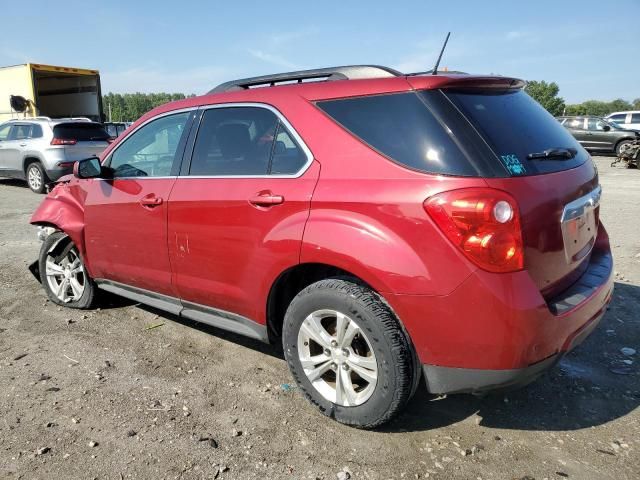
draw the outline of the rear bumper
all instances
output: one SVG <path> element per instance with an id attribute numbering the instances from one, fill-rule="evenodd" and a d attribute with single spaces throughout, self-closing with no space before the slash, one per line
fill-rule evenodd
<path id="1" fill-rule="evenodd" d="M 606 310 L 604 307 L 601 312 L 575 333 L 570 340 L 566 350 L 562 351 L 536 363 L 522 368 L 510 369 L 480 369 L 445 367 L 433 365 L 422 365 L 423 371 L 428 391 L 435 394 L 470 393 L 475 394 L 498 390 L 508 390 L 522 387 L 532 382 L 554 366 L 563 356 L 581 343 L 598 325 Z"/>
<path id="2" fill-rule="evenodd" d="M 587 270 L 572 286 L 556 298 L 545 300 L 526 271 L 509 274 L 494 274 L 477 270 L 453 292 L 446 296 L 390 295 L 388 301 L 402 321 L 412 341 L 423 369 L 429 390 L 434 393 L 478 392 L 498 388 L 523 385 L 533 380 L 586 338 L 597 325 L 605 312 L 613 291 L 613 263 L 605 231 L 602 240 L 592 254 Z"/>

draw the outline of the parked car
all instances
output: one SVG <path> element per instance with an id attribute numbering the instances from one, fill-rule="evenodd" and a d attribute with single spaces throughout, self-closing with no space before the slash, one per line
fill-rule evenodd
<path id="1" fill-rule="evenodd" d="M 640 130 L 640 110 L 635 111 L 617 112 L 612 113 L 605 117 L 605 118 L 611 122 L 613 122 L 622 128 L 636 130 Z"/>
<path id="2" fill-rule="evenodd" d="M 577 139 L 584 148 L 590 151 L 608 153 L 616 153 L 618 156 L 625 146 L 633 142 L 640 134 L 636 131 L 624 129 L 614 123 L 600 117 L 592 116 L 565 116 L 563 117 L 558 117 L 558 121 L 570 131 L 573 136 Z"/>
<path id="3" fill-rule="evenodd" d="M 47 117 L 38 117 L 34 118 L 10 120 L 0 125 L 0 176 L 26 180 L 30 189 L 37 193 L 44 193 L 46 185 L 71 172 L 75 161 L 100 154 L 109 144 L 109 136 L 100 124 L 81 118 L 57 119 L 53 120 Z"/>
<path id="4" fill-rule="evenodd" d="M 98 158 L 77 162 L 74 176 L 65 177 L 44 200 L 31 219 L 43 241 L 38 262 L 31 266 L 52 302 L 73 308 L 91 308 L 103 289 L 184 317 L 282 346 L 287 363 L 301 391 L 322 413 L 346 424 L 370 428 L 386 422 L 405 406 L 424 375 L 427 390 L 435 394 L 473 392 L 523 385 L 535 379 L 588 336 L 602 317 L 613 292 L 612 259 L 607 233 L 598 216 L 601 190 L 595 165 L 580 144 L 522 89 L 524 82 L 513 78 L 446 74 L 407 76 L 385 67 L 351 66 L 290 73 L 227 82 L 205 95 L 163 105 L 143 116 Z"/>
<path id="5" fill-rule="evenodd" d="M 113 138 L 120 136 L 131 124 L 130 122 L 104 122 L 103 125 L 108 134 Z"/>

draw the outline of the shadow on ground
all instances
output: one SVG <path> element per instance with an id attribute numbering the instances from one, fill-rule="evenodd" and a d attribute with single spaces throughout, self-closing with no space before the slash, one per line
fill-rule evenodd
<path id="1" fill-rule="evenodd" d="M 478 414 L 479 425 L 491 428 L 529 430 L 577 430 L 599 425 L 621 418 L 637 408 L 640 403 L 640 379 L 636 362 L 627 367 L 624 374 L 612 372 L 612 368 L 620 364 L 625 358 L 619 351 L 622 346 L 640 344 L 639 324 L 632 306 L 640 301 L 640 287 L 623 283 L 616 283 L 614 297 L 608 312 L 592 335 L 573 352 L 564 357 L 557 366 L 527 387 L 504 394 L 492 394 L 482 397 L 460 394 L 439 399 L 427 393 L 423 382 L 405 411 L 396 419 L 381 429 L 385 431 L 424 431 L 451 425 Z M 281 348 L 213 327 L 186 319 L 143 305 L 138 307 L 165 318 L 276 358 L 283 359 Z M 104 308 L 117 308 L 135 303 L 109 294 Z"/>

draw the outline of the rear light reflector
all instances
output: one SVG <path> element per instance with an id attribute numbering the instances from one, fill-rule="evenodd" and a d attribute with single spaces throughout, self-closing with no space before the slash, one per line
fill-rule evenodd
<path id="1" fill-rule="evenodd" d="M 51 142 L 51 145 L 74 145 L 78 142 L 77 141 L 76 139 L 69 139 L 53 138 Z"/>
<path id="2" fill-rule="evenodd" d="M 64 162 L 57 162 L 56 166 L 64 168 L 69 168 L 73 166 L 75 162 L 76 161 L 68 161 Z"/>
<path id="3" fill-rule="evenodd" d="M 452 243 L 462 251 L 468 258 L 482 269 L 492 272 L 510 272 L 522 270 L 524 266 L 524 257 L 520 218 L 516 201 L 505 192 L 488 188 L 469 188 L 440 193 L 427 199 L 424 203 L 425 210 Z"/>

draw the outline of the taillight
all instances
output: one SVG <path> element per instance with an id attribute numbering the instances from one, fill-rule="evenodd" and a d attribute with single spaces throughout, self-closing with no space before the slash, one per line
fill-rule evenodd
<path id="1" fill-rule="evenodd" d="M 76 139 L 69 139 L 53 138 L 51 141 L 51 145 L 74 145 L 78 142 L 77 141 Z"/>
<path id="2" fill-rule="evenodd" d="M 427 199 L 424 203 L 425 210 L 448 238 L 452 242 L 472 261 L 482 269 L 493 272 L 510 272 L 523 269 L 524 263 L 523 246 L 520 219 L 516 201 L 505 192 L 487 188 L 468 188 L 441 193 Z"/>

